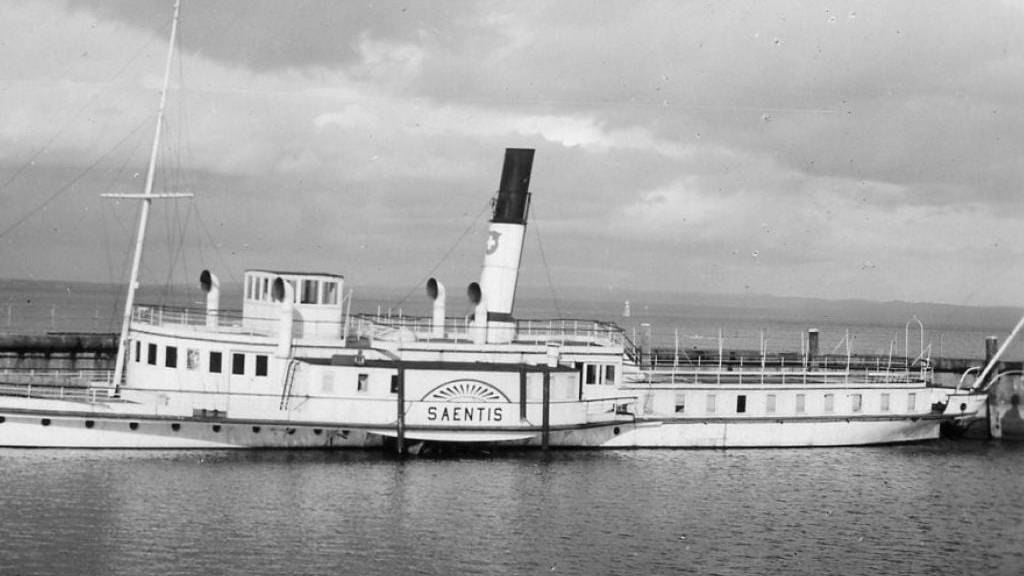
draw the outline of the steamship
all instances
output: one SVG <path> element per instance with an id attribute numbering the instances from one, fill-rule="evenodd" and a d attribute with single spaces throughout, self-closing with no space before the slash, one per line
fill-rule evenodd
<path id="1" fill-rule="evenodd" d="M 934 410 L 926 373 L 836 370 L 809 365 L 794 369 L 712 367 L 686 370 L 646 365 L 620 327 L 608 322 L 573 320 L 516 320 L 513 307 L 531 194 L 529 189 L 534 149 L 507 149 L 493 208 L 480 278 L 467 288 L 475 312 L 465 319 L 446 316 L 446 287 L 433 277 L 425 284 L 434 312 L 427 318 L 348 314 L 343 275 L 259 270 L 245 271 L 242 313 L 221 310 L 218 276 L 205 270 L 199 279 L 207 301 L 203 311 L 142 305 L 127 307 L 125 328 L 113 379 L 86 387 L 26 386 L 0 395 L 0 446 L 172 448 L 343 447 L 395 447 L 401 452 L 431 443 L 478 443 L 549 447 L 698 447 L 851 445 L 918 441 L 937 437 L 942 414 Z"/>
<path id="2" fill-rule="evenodd" d="M 646 366 L 621 327 L 604 321 L 515 319 L 513 307 L 531 195 L 529 189 L 534 149 L 507 149 L 490 222 L 480 278 L 467 291 L 475 311 L 466 319 L 446 315 L 446 287 L 436 279 L 428 280 L 425 293 L 433 300 L 433 314 L 427 318 L 351 314 L 342 274 L 257 270 L 245 271 L 241 312 L 221 310 L 218 276 L 205 270 L 199 279 L 207 300 L 203 312 L 134 303 L 149 207 L 153 201 L 180 194 L 155 194 L 152 187 L 170 65 L 170 52 L 144 192 L 119 196 L 143 202 L 113 375 L 98 382 L 70 383 L 60 381 L 0 385 L 0 446 L 111 448 L 285 448 L 394 446 L 401 453 L 429 443 L 504 444 L 545 447 L 703 447 L 848 445 L 903 442 L 936 438 L 943 415 L 932 407 L 933 392 L 924 374 L 819 369 L 815 367 L 743 370 L 719 369 L 683 370 Z M 170 34 L 173 49 L 177 20 L 177 4 Z"/>
<path id="3" fill-rule="evenodd" d="M 513 307 L 531 194 L 529 189 L 534 149 L 507 149 L 493 210 L 479 279 L 466 290 L 475 310 L 469 318 L 449 318 L 446 313 L 447 288 L 432 277 L 425 292 L 433 301 L 433 315 L 425 318 L 348 314 L 343 275 L 262 270 L 245 271 L 241 313 L 220 309 L 220 280 L 207 270 L 199 278 L 207 300 L 204 311 L 145 305 L 126 306 L 126 323 L 113 379 L 85 387 L 27 385 L 0 395 L 0 446 L 168 448 L 343 447 L 393 447 L 402 452 L 431 443 L 478 443 L 549 447 L 705 447 L 849 445 L 916 441 L 937 437 L 942 414 L 933 410 L 927 378 L 902 372 L 831 370 L 809 365 L 799 371 L 717 367 L 694 370 L 648 366 L 619 326 L 598 320 L 516 320 Z"/>

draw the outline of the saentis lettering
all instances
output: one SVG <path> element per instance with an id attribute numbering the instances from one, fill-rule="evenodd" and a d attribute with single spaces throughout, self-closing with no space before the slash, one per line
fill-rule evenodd
<path id="1" fill-rule="evenodd" d="M 503 407 L 482 406 L 478 405 L 468 406 L 450 406 L 431 406 L 427 408 L 427 420 L 433 422 L 480 423 L 488 423 L 501 422 L 503 418 Z"/>

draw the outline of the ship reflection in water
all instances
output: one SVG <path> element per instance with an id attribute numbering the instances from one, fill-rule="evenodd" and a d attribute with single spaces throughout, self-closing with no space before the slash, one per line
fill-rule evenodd
<path id="1" fill-rule="evenodd" d="M 165 452 L 0 450 L 0 573 L 7 574 L 481 574 L 738 574 L 761 573 L 794 574 L 1020 574 L 1024 563 L 1021 519 L 1024 515 L 1024 444 L 937 441 L 912 445 L 863 448 L 696 451 L 571 451 L 452 455 L 399 459 L 376 452 L 183 451 Z"/>

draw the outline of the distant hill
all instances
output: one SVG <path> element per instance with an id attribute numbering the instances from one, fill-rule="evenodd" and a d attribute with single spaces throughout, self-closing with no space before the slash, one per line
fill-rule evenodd
<path id="1" fill-rule="evenodd" d="M 964 306 L 946 304 L 893 301 L 837 300 L 752 294 L 673 293 L 661 291 L 628 291 L 585 287 L 560 288 L 554 296 L 548 288 L 524 286 L 517 293 L 516 312 L 519 317 L 549 318 L 557 316 L 606 319 L 626 324 L 640 321 L 689 319 L 765 323 L 793 323 L 853 326 L 887 326 L 901 328 L 915 316 L 930 330 L 958 330 L 1008 332 L 1024 312 L 1024 308 Z M 121 301 L 124 287 L 101 283 L 14 279 L 0 279 L 0 305 L 62 306 L 71 301 L 98 309 L 105 315 Z M 378 309 L 412 315 L 427 315 L 431 305 L 422 289 L 367 286 L 349 283 L 345 288 L 355 290 L 353 312 L 374 312 Z M 168 288 L 143 285 L 138 294 L 138 302 L 190 306 L 202 305 L 203 295 L 196 285 L 175 285 Z M 471 309 L 463 289 L 448 286 L 448 314 L 454 316 L 468 314 Z M 222 307 L 240 309 L 242 287 L 240 283 L 221 283 Z M 621 317 L 626 299 L 630 302 L 631 320 Z"/>

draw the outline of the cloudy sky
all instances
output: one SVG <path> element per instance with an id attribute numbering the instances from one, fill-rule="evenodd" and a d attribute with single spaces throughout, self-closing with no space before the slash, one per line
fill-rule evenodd
<path id="1" fill-rule="evenodd" d="M 238 280 L 246 267 L 342 272 L 356 286 L 414 287 L 432 271 L 454 287 L 478 277 L 489 201 L 497 186 L 504 147 L 536 147 L 532 209 L 521 281 L 527 286 L 589 287 L 621 293 L 643 290 L 1020 305 L 1024 299 L 1024 4 L 1014 1 L 958 2 L 573 2 L 370 2 L 225 0 L 184 4 L 157 191 L 192 191 L 194 201 L 162 202 L 154 208 L 143 282 L 193 277 L 210 265 L 226 280 Z M 107 281 L 124 277 L 136 205 L 98 198 L 102 192 L 141 192 L 170 27 L 171 1 L 4 1 L 0 37 L 0 276 Z"/>

